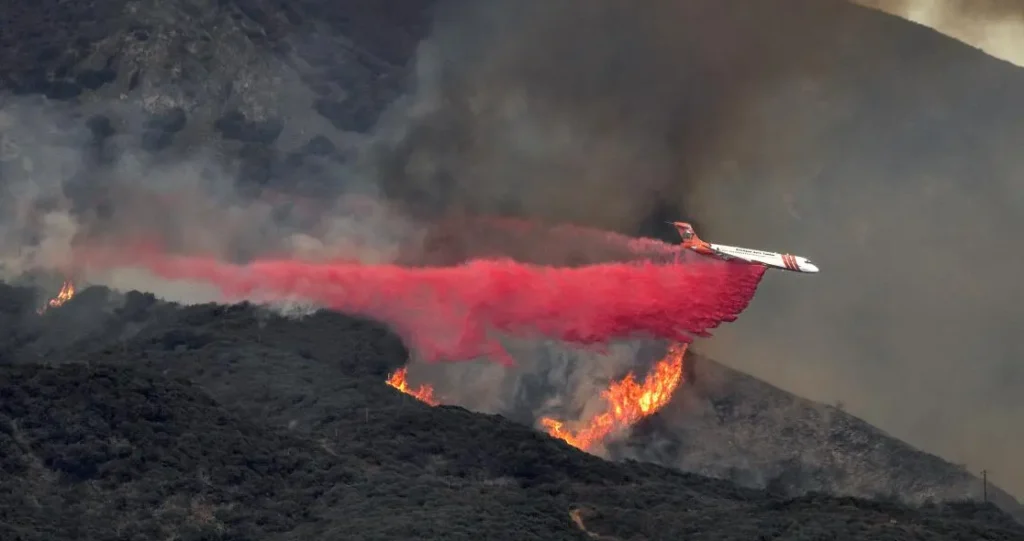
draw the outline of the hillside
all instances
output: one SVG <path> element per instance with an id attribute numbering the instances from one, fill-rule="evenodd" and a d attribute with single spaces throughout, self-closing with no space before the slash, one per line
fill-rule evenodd
<path id="1" fill-rule="evenodd" d="M 700 348 L 726 365 L 798 395 L 843 407 L 893 436 L 991 477 L 1019 498 L 1024 488 L 1021 423 L 1024 350 L 1015 335 L 1021 324 L 1023 257 L 1007 249 L 1024 223 L 1020 181 L 1024 161 L 1015 149 L 1024 138 L 1024 117 L 1014 113 L 1024 86 L 1024 71 L 927 28 L 845 2 L 790 0 L 783 2 L 652 2 L 642 11 L 609 1 L 560 8 L 528 3 L 449 15 L 435 32 L 434 65 L 447 55 L 454 66 L 424 81 L 414 122 L 390 148 L 384 186 L 439 205 L 583 224 L 671 239 L 665 220 L 689 217 L 704 238 L 719 243 L 791 252 L 812 258 L 826 271 L 812 278 L 770 273 L 747 312 Z M 477 54 L 458 54 L 467 42 Z"/>
<path id="2" fill-rule="evenodd" d="M 838 408 L 808 401 L 696 354 L 687 358 L 686 382 L 673 403 L 636 427 L 627 443 L 613 451 L 613 456 L 669 465 L 694 473 L 728 479 L 745 486 L 763 488 L 790 496 L 812 491 L 872 498 L 895 498 L 919 504 L 929 501 L 955 500 L 967 496 L 977 501 L 985 497 L 1024 520 L 1024 506 L 990 481 L 986 491 L 978 476 L 937 456 L 919 450 Z"/>
<path id="3" fill-rule="evenodd" d="M 767 490 L 777 495 L 793 497 L 812 492 L 902 501 L 917 505 L 927 502 L 985 498 L 1022 520 L 1024 507 L 989 476 L 987 488 L 978 474 L 904 442 L 841 408 L 805 399 L 730 368 L 692 350 L 685 355 L 683 381 L 665 407 L 636 424 L 632 430 L 587 450 L 613 460 L 639 460 L 729 481 L 745 487 Z M 542 342 L 516 344 L 517 367 L 500 367 L 485 363 L 409 364 L 408 377 L 411 387 L 428 384 L 439 403 L 459 405 L 477 411 L 501 415 L 544 432 L 540 419 L 550 417 L 570 422 L 570 426 L 583 426 L 607 406 L 600 394 L 631 371 L 643 378 L 665 349 L 655 344 L 620 344 L 605 354 L 581 351 Z"/>
<path id="4" fill-rule="evenodd" d="M 327 535 L 347 497 L 310 488 L 309 476 L 381 486 L 422 482 L 467 506 L 452 512 L 499 517 L 503 525 L 471 526 L 522 539 L 507 524 L 582 538 L 568 514 L 575 504 L 589 507 L 587 527 L 624 538 L 687 531 L 749 539 L 749 532 L 789 518 L 863 538 L 937 535 L 1000 539 L 1020 533 L 984 505 L 921 509 L 804 494 L 809 490 L 912 500 L 978 498 L 980 481 L 949 460 L 992 472 L 990 481 L 1020 495 L 1020 409 L 1019 280 L 1024 263 L 1008 246 L 1020 224 L 1018 144 L 1024 127 L 1014 108 L 1024 88 L 1024 72 L 920 26 L 838 1 L 798 0 L 732 4 L 709 0 L 651 3 L 646 11 L 611 0 L 572 4 L 416 0 L 393 6 L 367 0 L 274 2 L 258 0 L 95 0 L 89 4 L 18 0 L 1 4 L 0 96 L 0 276 L 10 283 L 49 283 L 29 270 L 60 271 L 74 242 L 132 231 L 188 249 L 238 260 L 256 253 L 331 255 L 354 236 L 371 239 L 365 260 L 389 260 L 393 235 L 421 232 L 462 211 L 592 225 L 631 234 L 666 235 L 665 219 L 692 218 L 707 240 L 798 252 L 821 263 L 829 278 L 809 281 L 770 275 L 748 312 L 700 348 L 712 358 L 690 357 L 690 378 L 667 409 L 642 424 L 612 455 L 673 467 L 601 462 L 529 430 L 540 408 L 529 382 L 545 389 L 571 379 L 592 390 L 625 367 L 644 369 L 642 356 L 596 369 L 588 356 L 550 366 L 547 345 L 526 346 L 528 373 L 485 370 L 472 391 L 490 398 L 507 390 L 519 398 L 482 408 L 468 390 L 453 399 L 471 409 L 505 414 L 519 424 L 450 408 L 428 409 L 382 385 L 383 379 L 409 357 L 403 345 L 378 326 L 330 313 L 295 322 L 249 307 L 172 307 L 133 293 L 100 310 L 107 293 L 94 288 L 40 319 L 31 314 L 43 293 L 5 288 L 2 327 L 5 394 L 4 445 L 23 454 L 9 463 L 13 495 L 35 486 L 37 502 L 80 501 L 83 487 L 106 492 L 95 510 L 70 509 L 59 527 L 38 522 L 43 503 L 9 507 L 68 538 L 120 509 L 132 485 L 118 485 L 51 433 L 23 428 L 45 416 L 75 438 L 82 423 L 115 440 L 100 453 L 123 453 L 124 440 L 186 472 L 198 461 L 234 466 L 238 447 L 256 445 L 289 473 L 283 483 L 249 478 L 253 492 L 280 490 L 257 507 L 242 492 L 163 483 L 180 476 L 134 464 L 118 475 L 166 498 L 167 522 L 136 526 L 170 531 L 208 511 L 196 493 L 246 515 L 199 521 L 241 537 L 262 512 L 281 538 Z M 21 388 L 46 397 L 79 386 L 126 408 L 146 409 L 138 396 L 117 396 L 120 384 L 140 390 L 176 423 L 225 446 L 147 444 L 162 418 L 136 430 L 114 422 L 115 411 L 83 412 L 81 397 L 53 401 L 51 413 Z M 96 281 L 126 290 L 141 288 L 178 300 L 210 299 L 202 288 L 111 274 Z M 580 264 L 588 252 L 506 238 L 517 258 Z M 385 200 L 389 211 L 367 217 L 339 204 L 339 193 Z M 375 511 L 359 508 L 367 535 L 419 535 L 412 525 L 371 524 Z M 102 481 L 42 486 L 57 472 L 80 466 Z M 442 235 L 424 260 L 464 255 L 465 244 Z M 467 478 L 493 491 L 494 500 L 451 495 Z M 482 466 L 461 440 L 492 446 L 500 459 Z M 452 387 L 477 374 L 434 369 L 435 383 Z M 398 488 L 386 504 L 401 510 L 424 500 Z M 1022 514 L 1012 496 L 990 486 L 990 499 L 1011 513 Z M 427 442 L 441 465 L 422 464 L 415 441 Z M 377 464 L 365 456 L 370 445 L 392 446 Z M 853 417 L 784 392 L 830 403 L 842 402 Z M 270 501 L 294 501 L 309 512 L 275 508 Z M 523 445 L 530 464 L 504 453 Z M 770 494 L 692 475 L 718 476 Z M 371 440 L 344 438 L 363 428 Z M 533 466 L 548 473 L 535 487 Z M 163 503 L 141 502 L 140 515 Z M 512 506 L 530 500 L 537 511 Z"/>
<path id="5" fill-rule="evenodd" d="M 175 307 L 134 292 L 122 297 L 93 288 L 41 317 L 18 314 L 35 306 L 28 291 L 3 288 L 6 336 L 0 369 L 0 444 L 3 448 L 4 539 L 115 539 L 164 537 L 242 539 L 388 539 L 413 537 L 424 539 L 588 539 L 573 521 L 573 511 L 591 533 L 619 539 L 742 539 L 782 535 L 791 539 L 856 538 L 1014 539 L 1024 535 L 1024 528 L 994 507 L 967 503 L 911 509 L 898 504 L 816 495 L 788 498 L 652 465 L 606 462 L 506 419 L 449 407 L 432 408 L 383 385 L 384 375 L 406 357 L 401 342 L 378 325 L 324 312 L 301 319 L 283 319 L 246 306 Z M 85 318 L 103 320 L 93 335 L 67 334 Z M 63 347 L 53 347 L 52 336 L 67 336 Z"/>

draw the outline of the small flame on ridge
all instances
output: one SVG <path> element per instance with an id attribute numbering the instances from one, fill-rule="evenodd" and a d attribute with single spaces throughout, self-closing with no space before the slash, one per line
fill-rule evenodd
<path id="1" fill-rule="evenodd" d="M 49 300 L 46 305 L 45 305 L 37 311 L 38 314 L 42 314 L 50 308 L 55 308 L 61 306 L 71 299 L 75 295 L 76 291 L 74 284 L 69 280 L 65 280 L 63 283 L 61 288 L 57 295 Z"/>

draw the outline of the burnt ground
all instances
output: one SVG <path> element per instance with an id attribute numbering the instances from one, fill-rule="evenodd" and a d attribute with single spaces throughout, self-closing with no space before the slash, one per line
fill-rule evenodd
<path id="1" fill-rule="evenodd" d="M 1024 507 L 1012 496 L 989 481 L 987 488 L 976 473 L 916 448 L 844 411 L 841 405 L 827 405 L 804 399 L 695 353 L 687 356 L 684 383 L 674 400 L 656 415 L 640 422 L 625 441 L 615 445 L 613 456 L 669 465 L 683 470 L 730 480 L 744 486 L 762 488 L 777 494 L 793 496 L 810 492 L 850 495 L 880 499 L 892 499 L 920 504 L 929 500 L 987 499 L 1019 518 L 1024 520 Z"/>
<path id="2" fill-rule="evenodd" d="M 136 293 L 110 301 L 102 289 L 85 290 L 69 305 L 38 318 L 32 313 L 42 296 L 34 291 L 4 287 L 0 305 L 0 440 L 4 448 L 0 519 L 2 539 L 417 538 L 586 538 L 569 515 L 575 509 L 592 533 L 624 539 L 758 539 L 1021 539 L 1024 533 L 991 505 L 967 502 L 909 507 L 894 500 L 978 498 L 979 480 L 962 469 L 911 447 L 834 408 L 810 403 L 704 358 L 690 358 L 688 384 L 664 413 L 641 424 L 616 453 L 649 463 L 603 461 L 539 434 L 526 425 L 453 407 L 430 408 L 383 385 L 387 373 L 408 360 L 403 345 L 379 325 L 325 312 L 303 320 L 283 319 L 252 307 L 175 307 Z M 402 93 L 417 45 L 429 31 L 432 0 L 401 2 L 401 8 L 365 0 L 330 2 L 96 0 L 84 3 L 21 0 L 0 4 L 0 183 L 19 183 L 67 147 L 82 153 L 82 163 L 59 187 L 84 222 L 118 219 L 106 206 L 147 178 L 131 175 L 111 182 L 119 156 L 144 154 L 155 163 L 172 162 L 197 146 L 214 149 L 234 181 L 244 189 L 313 196 L 361 187 L 346 171 L 381 111 Z M 1020 72 L 916 26 L 837 3 L 797 0 L 750 15 L 712 7 L 712 34 L 736 37 L 724 54 L 692 68 L 702 83 L 679 104 L 671 124 L 696 128 L 665 134 L 688 151 L 674 153 L 699 163 L 707 128 L 699 111 L 728 112 L 737 85 L 723 65 L 788 70 L 840 90 L 838 101 L 803 102 L 800 117 L 837 116 L 856 122 L 822 159 L 902 173 L 931 173 L 918 150 L 972 180 L 1013 176 L 1011 152 L 1020 125 L 998 105 L 1017 102 Z M 440 206 L 461 204 L 457 159 L 432 176 L 408 178 L 402 174 L 419 145 L 398 148 L 382 183 L 389 197 Z M 466 141 L 457 116 L 413 135 L 444 155 L 459 156 Z M 625 233 L 659 234 L 664 218 L 688 215 L 655 192 L 636 192 L 652 201 L 650 216 L 619 228 Z M 804 21 L 807 32 L 786 33 L 791 42 L 774 44 L 770 21 Z M 531 217 L 520 201 L 497 201 L 472 210 L 510 210 Z M 991 487 L 990 498 L 1009 512 L 1021 513 L 1013 498 Z M 667 175 L 675 183 L 697 164 L 684 163 Z M 700 35 L 696 49 L 715 52 L 715 39 Z M 837 498 L 820 492 L 878 496 L 872 499 Z M 969 70 L 949 84 L 950 65 Z M 911 104 L 929 109 L 923 126 Z M 964 106 L 979 93 L 985 106 Z M 49 127 L 61 137 L 38 133 L 36 126 Z M 42 121 L 33 114 L 56 111 Z"/>
<path id="3" fill-rule="evenodd" d="M 973 502 L 930 504 L 915 509 L 893 501 L 840 498 L 817 493 L 792 498 L 651 464 L 605 461 L 501 417 L 476 414 L 457 407 L 430 407 L 383 384 L 388 373 L 407 361 L 402 342 L 378 324 L 324 311 L 304 318 L 283 318 L 249 305 L 180 307 L 138 293 L 114 294 L 98 287 L 85 290 L 64 306 L 37 317 L 34 291 L 2 287 L 4 337 L 0 369 L 1 525 L 3 539 L 483 539 L 588 539 L 569 514 L 576 511 L 589 532 L 618 539 L 1022 539 L 1024 527 L 992 505 Z"/>

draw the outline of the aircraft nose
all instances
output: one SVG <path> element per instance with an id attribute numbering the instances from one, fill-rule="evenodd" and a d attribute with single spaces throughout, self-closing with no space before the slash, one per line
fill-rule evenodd
<path id="1" fill-rule="evenodd" d="M 798 261 L 798 265 L 801 271 L 811 273 L 819 273 L 819 268 L 809 260 L 802 258 Z"/>

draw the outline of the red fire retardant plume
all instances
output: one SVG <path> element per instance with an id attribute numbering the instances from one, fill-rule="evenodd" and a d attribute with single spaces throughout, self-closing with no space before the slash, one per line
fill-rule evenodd
<path id="1" fill-rule="evenodd" d="M 150 254 L 128 264 L 140 265 L 165 278 L 195 280 L 213 283 L 230 299 L 306 297 L 338 311 L 364 315 L 390 324 L 427 362 L 468 360 L 485 356 L 504 363 L 513 363 L 497 339 L 496 332 L 525 337 L 544 337 L 582 345 L 600 345 L 615 339 L 646 336 L 688 343 L 722 323 L 734 320 L 751 300 L 765 270 L 761 267 L 710 260 L 686 264 L 616 263 L 564 268 L 533 266 L 506 260 L 475 260 L 455 267 L 404 267 L 392 265 L 317 264 L 269 259 L 239 266 L 207 258 L 174 257 Z"/>

